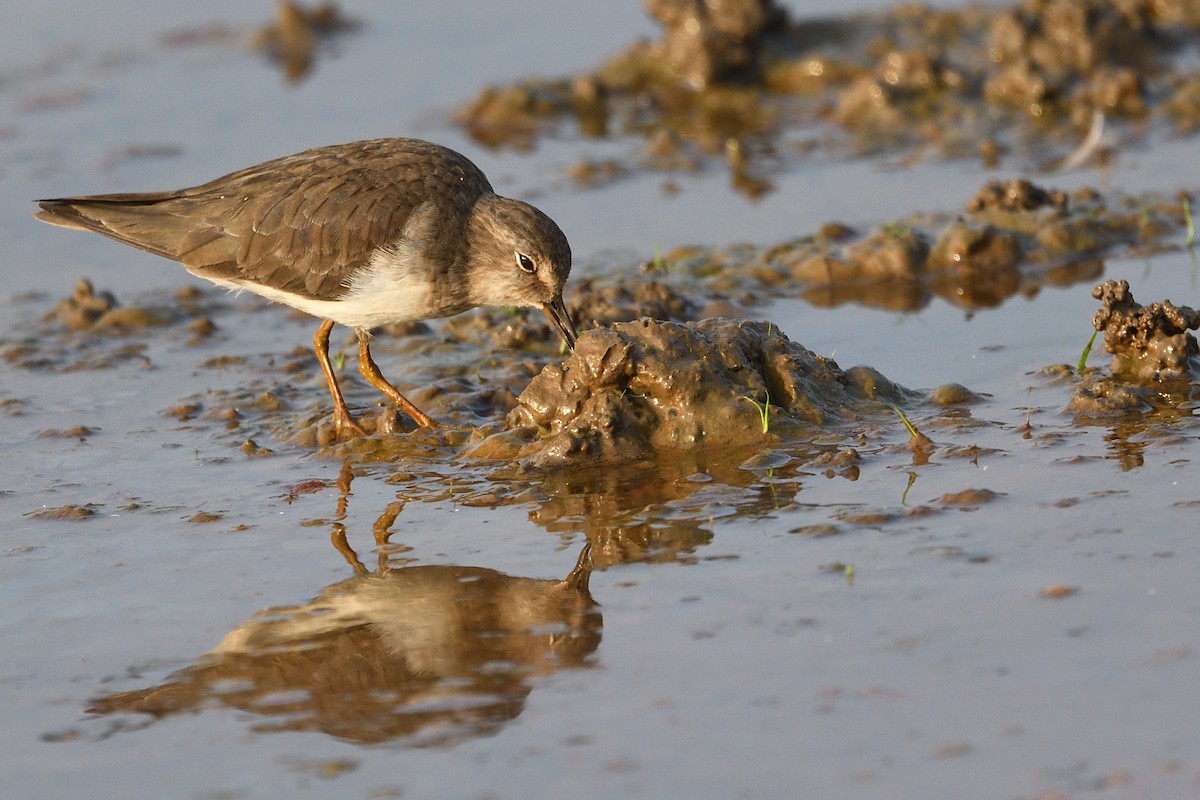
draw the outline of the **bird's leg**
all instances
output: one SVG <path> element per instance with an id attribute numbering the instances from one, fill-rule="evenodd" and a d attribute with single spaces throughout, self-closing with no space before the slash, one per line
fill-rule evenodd
<path id="1" fill-rule="evenodd" d="M 334 324 L 333 320 L 323 320 L 314 335 L 314 350 L 325 376 L 334 405 L 334 420 L 336 429 L 340 432 L 346 430 L 354 434 L 362 436 L 366 433 L 355 421 L 350 413 L 336 379 L 328 351 L 330 333 Z"/>
<path id="2" fill-rule="evenodd" d="M 390 399 L 415 421 L 420 427 L 433 428 L 440 426 L 437 422 L 421 411 L 386 380 L 373 360 L 369 350 L 369 335 L 366 330 L 357 330 L 359 345 L 359 369 L 364 378 L 373 386 Z"/>

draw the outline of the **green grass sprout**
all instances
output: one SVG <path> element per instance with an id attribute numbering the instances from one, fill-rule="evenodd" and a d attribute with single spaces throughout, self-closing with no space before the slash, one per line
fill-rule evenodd
<path id="1" fill-rule="evenodd" d="M 769 432 L 769 414 L 770 402 L 769 393 L 764 391 L 765 401 L 761 404 L 753 398 L 747 395 L 743 395 L 739 398 L 750 402 L 758 411 L 761 419 L 762 433 L 765 434 Z"/>
<path id="2" fill-rule="evenodd" d="M 934 447 L 933 441 L 914 426 L 903 412 L 895 405 L 891 403 L 891 408 L 901 420 L 909 434 L 910 438 L 908 447 L 911 451 L 926 453 Z"/>
<path id="3" fill-rule="evenodd" d="M 1189 250 L 1193 248 L 1195 241 L 1195 227 L 1193 218 L 1190 209 L 1190 199 L 1185 193 L 1182 197 L 1182 204 L 1186 226 L 1186 230 L 1185 245 Z"/>
<path id="4" fill-rule="evenodd" d="M 666 273 L 671 271 L 673 265 L 668 261 L 664 259 L 657 243 L 653 250 L 652 260 L 647 266 L 649 271 L 655 273 Z"/>
<path id="5" fill-rule="evenodd" d="M 901 505 L 905 506 L 907 501 L 907 497 L 911 489 L 915 483 L 918 476 L 916 472 L 910 471 L 908 473 L 908 481 L 905 489 L 902 495 L 901 501 Z"/>
<path id="6" fill-rule="evenodd" d="M 895 405 L 891 403 L 891 407 L 895 414 L 899 417 L 909 433 L 910 437 L 914 439 L 922 435 L 912 424 L 904 413 Z"/>
<path id="7" fill-rule="evenodd" d="M 1077 371 L 1080 375 L 1086 370 L 1086 363 L 1099 331 L 1099 330 L 1094 331 L 1083 349 L 1077 365 Z"/>

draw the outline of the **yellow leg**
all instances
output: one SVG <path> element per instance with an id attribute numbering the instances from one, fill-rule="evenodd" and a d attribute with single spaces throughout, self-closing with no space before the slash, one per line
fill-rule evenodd
<path id="1" fill-rule="evenodd" d="M 334 405 L 334 421 L 339 432 L 346 430 L 357 435 L 365 435 L 365 431 L 354 421 L 345 402 L 334 372 L 328 353 L 330 332 L 334 324 L 332 320 L 323 320 L 321 324 L 314 335 L 314 350 L 325 376 Z"/>
<path id="2" fill-rule="evenodd" d="M 369 350 L 369 337 L 367 332 L 359 329 L 357 333 L 359 344 L 359 369 L 364 378 L 373 386 L 390 399 L 415 421 L 420 427 L 433 428 L 440 426 L 437 422 L 421 411 L 386 380 L 373 360 Z"/>

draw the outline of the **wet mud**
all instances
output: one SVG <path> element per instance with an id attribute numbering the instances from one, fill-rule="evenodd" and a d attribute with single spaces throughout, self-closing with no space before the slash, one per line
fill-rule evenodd
<path id="1" fill-rule="evenodd" d="M 12 672 L 15 739 L 39 738 L 47 786 L 78 764 L 87 790 L 100 778 L 145 784 L 149 745 L 172 773 L 193 767 L 196 740 L 229 747 L 230 777 L 217 769 L 185 790 L 212 796 L 338 777 L 342 795 L 419 796 L 452 771 L 465 793 L 520 796 L 529 785 L 590 795 L 775 795 L 805 769 L 830 797 L 873 784 L 896 796 L 926 796 L 932 778 L 1033 796 L 1186 780 L 1194 763 L 1175 751 L 1190 734 L 1187 529 L 1199 315 L 1138 283 L 1184 284 L 1193 228 L 1188 195 L 1062 188 L 1046 175 L 918 201 L 899 219 L 807 221 L 784 240 L 706 248 L 676 241 L 653 253 L 603 254 L 580 264 L 565 301 L 582 336 L 571 353 L 541 316 L 501 308 L 375 331 L 372 347 L 387 377 L 444 426 L 420 430 L 357 376 L 354 337 L 335 328 L 330 354 L 365 437 L 339 436 L 310 344 L 315 320 L 214 289 L 111 291 L 101 276 L 12 299 L 0 349 L 10 374 L 0 396 L 21 478 L 0 493 L 21 515 L 10 546 L 12 637 L 29 636 L 32 655 Z M 1200 79 L 1194 75 L 1195 4 L 1032 0 L 1001 7 L 940 11 L 906 5 L 882 14 L 796 22 L 771 1 L 647 0 L 663 31 L 585 75 L 486 89 L 459 120 L 489 146 L 533 148 L 546 136 L 623 138 L 629 150 L 568 168 L 577 186 L 597 186 L 650 171 L 668 175 L 726 168 L 737 193 L 764 198 L 776 173 L 806 160 L 874 155 L 903 166 L 931 157 L 1054 167 L 1102 163 L 1114 147 L 1193 132 L 1200 117 Z M 255 41 L 295 81 L 307 76 L 345 25 L 284 2 L 276 24 Z M 714 775 L 679 761 L 680 748 L 705 756 L 714 720 L 742 750 L 716 753 Z M 1098 708 L 1143 724 L 1156 737 L 1130 749 Z M 1111 358 L 1074 358 L 1106 278 L 1092 323 Z M 220 26 L 181 32 L 171 47 L 230 40 Z M 91 90 L 41 98 L 55 114 L 89 102 Z M 1072 709 L 1086 706 L 1098 739 L 1081 743 Z M 842 367 L 843 354 L 870 348 L 875 366 Z M 111 160 L 174 153 L 126 147 Z"/>
<path id="2" fill-rule="evenodd" d="M 1068 193 L 1017 180 L 987 183 L 956 213 L 921 212 L 862 233 L 839 223 L 779 245 L 720 248 L 677 247 L 640 264 L 611 264 L 607 272 L 574 281 L 566 302 L 583 335 L 575 353 L 565 353 L 556 334 L 542 318 L 512 309 L 484 309 L 447 320 L 376 332 L 376 349 L 420 369 L 395 375 L 413 401 L 447 426 L 424 432 L 357 382 L 347 346 L 336 357 L 351 400 L 371 404 L 360 411 L 368 437 L 340 437 L 324 408 L 319 369 L 309 349 L 298 342 L 290 352 L 239 353 L 228 348 L 240 314 L 260 312 L 262 305 L 234 309 L 221 291 L 188 289 L 172 297 L 126 304 L 86 280 L 41 316 L 38 332 L 5 340 L 2 354 L 13 367 L 35 370 L 103 369 L 134 362 L 150 369 L 149 343 L 166 339 L 195 352 L 201 370 L 242 372 L 248 380 L 229 389 L 211 389 L 156 411 L 188 424 L 216 424 L 226 440 L 253 456 L 270 455 L 285 446 L 316 450 L 324 458 L 379 462 L 460 454 L 485 461 L 516 460 L 528 466 L 632 461 L 675 449 L 804 443 L 819 434 L 852 441 L 855 425 L 891 420 L 891 405 L 949 402 L 972 396 L 968 389 L 938 388 L 927 399 L 894 384 L 871 366 L 847 370 L 787 339 L 773 321 L 749 322 L 759 304 L 788 295 L 825 307 L 851 303 L 912 312 L 938 297 L 969 310 L 997 307 L 1014 294 L 1029 297 L 1043 288 L 1097 279 L 1108 257 L 1165 247 L 1189 222 L 1185 196 L 1106 196 L 1089 189 Z M 1113 377 L 1145 381 L 1185 379 L 1195 342 L 1185 331 L 1195 313 L 1166 304 L 1141 309 L 1118 284 L 1105 284 L 1105 308 L 1094 322 L 1114 354 Z M 1101 383 L 1082 388 L 1074 403 L 1095 395 L 1114 408 L 1141 407 L 1140 389 L 1109 390 Z M 307 338 L 279 332 L 268 348 L 289 337 L 304 343 Z"/>
<path id="3" fill-rule="evenodd" d="M 734 188 L 752 198 L 771 190 L 769 173 L 790 162 L 822 155 L 883 155 L 903 161 L 924 157 L 977 158 L 994 167 L 1013 154 L 1023 162 L 1072 166 L 1105 156 L 1100 134 L 1117 135 L 1118 146 L 1145 137 L 1149 129 L 1190 134 L 1200 121 L 1200 77 L 1183 54 L 1200 26 L 1200 12 L 1187 0 L 1147 4 L 1081 0 L 1029 0 L 995 8 L 936 9 L 910 4 L 881 14 L 792 21 L 770 0 L 647 0 L 646 8 L 663 29 L 660 39 L 637 42 L 590 73 L 490 87 L 458 111 L 458 120 L 476 141 L 492 147 L 532 148 L 540 138 L 572 129 L 584 137 L 641 139 L 640 151 L 623 159 L 581 162 L 570 170 L 580 186 L 594 186 L 643 169 L 685 172 L 725 163 Z"/>
<path id="4" fill-rule="evenodd" d="M 829 223 L 814 234 L 759 248 L 743 246 L 731 251 L 696 247 L 668 251 L 663 257 L 668 271 L 689 274 L 716 295 L 738 298 L 743 304 L 781 295 L 801 297 L 815 306 L 830 307 L 851 303 L 897 311 L 914 311 L 925 307 L 936 297 L 968 310 L 997 307 L 1012 296 L 1034 297 L 1042 288 L 1095 280 L 1104 273 L 1104 258 L 1168 246 L 1167 240 L 1185 230 L 1188 216 L 1186 198 L 1149 195 L 1138 196 L 1106 195 L 1089 188 L 1070 193 L 1043 188 L 1022 178 L 1004 182 L 989 182 L 964 204 L 962 213 L 919 212 L 863 232 L 841 223 Z"/>

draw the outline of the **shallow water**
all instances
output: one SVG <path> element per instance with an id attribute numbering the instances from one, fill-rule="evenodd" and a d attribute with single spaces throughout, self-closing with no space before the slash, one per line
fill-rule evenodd
<path id="1" fill-rule="evenodd" d="M 4 539 L 0 561 L 1 768 L 8 797 L 168 797 L 667 797 L 1188 797 L 1200 791 L 1196 502 L 1192 465 L 1198 432 L 1190 410 L 1085 423 L 1061 412 L 1074 386 L 1039 370 L 1079 358 L 1096 304 L 1085 281 L 970 313 L 940 300 L 910 314 L 782 299 L 753 311 L 817 353 L 875 368 L 913 389 L 955 381 L 987 396 L 962 413 L 917 409 L 912 420 L 938 444 L 927 464 L 905 448 L 904 428 L 889 419 L 864 436 L 856 472 L 802 465 L 789 448 L 682 456 L 654 471 L 536 480 L 499 476 L 435 443 L 397 463 L 359 464 L 347 487 L 339 460 L 317 458 L 253 415 L 264 393 L 282 400 L 293 423 L 326 410 L 323 383 L 309 367 L 291 379 L 283 364 L 302 360 L 314 326 L 273 307 L 205 288 L 199 301 L 218 333 L 196 343 L 184 324 L 123 336 L 65 335 L 37 345 L 51 365 L 1 368 Z M 581 192 L 562 176 L 569 162 L 623 146 L 555 139 L 528 155 L 482 151 L 444 118 L 487 81 L 582 70 L 652 28 L 638 4 L 509 4 L 492 19 L 464 3 L 393 14 L 385 3 L 346 4 L 364 27 L 337 40 L 308 81 L 289 87 L 263 57 L 233 41 L 164 45 L 162 34 L 221 22 L 241 32 L 263 23 L 270 10 L 217 2 L 196 17 L 190 6 L 30 6 L 5 33 L 0 82 L 0 210 L 7 291 L 0 305 L 0 350 L 29 345 L 43 315 L 85 275 L 127 303 L 173 309 L 177 290 L 198 283 L 164 260 L 33 222 L 31 197 L 181 186 L 310 145 L 395 133 L 431 137 L 469 153 L 503 192 L 532 198 L 568 231 L 581 275 L 627 268 L 659 246 L 769 244 L 838 220 L 870 226 L 919 211 L 958 210 L 986 179 L 1016 175 L 960 161 L 893 170 L 875 161 L 816 161 L 774 176 L 778 190 L 754 204 L 731 191 L 725 174 L 686 176 L 673 197 L 652 174 Z M 576 661 L 531 646 L 481 669 L 500 675 L 484 700 L 460 691 L 464 676 L 447 668 L 434 694 L 415 693 L 411 708 L 430 714 L 416 732 L 365 744 L 361 729 L 328 734 L 290 705 L 317 694 L 336 717 L 338 695 L 276 689 L 255 709 L 231 700 L 239 684 L 231 679 L 182 713 L 90 712 L 100 698 L 170 685 L 263 609 L 301 606 L 356 572 L 331 542 L 341 527 L 366 570 L 376 565 L 373 531 L 400 500 L 384 554 L 393 566 L 477 566 L 518 578 L 562 580 L 590 539 L 602 639 Z M 1049 186 L 1175 192 L 1197 162 L 1194 140 L 1150 141 L 1107 169 L 1031 178 Z M 1184 250 L 1106 260 L 1105 277 L 1128 278 L 1139 300 L 1195 301 L 1197 268 Z M 380 340 L 380 364 L 404 389 L 436 379 L 438 362 L 518 359 L 510 350 Z M 38 511 L 68 506 L 92 511 L 84 520 L 35 518 Z M 243 426 L 229 430 L 220 410 L 247 407 Z M 503 707 L 480 724 L 470 715 L 491 697 Z M 246 455 L 248 435 L 273 455 Z"/>

